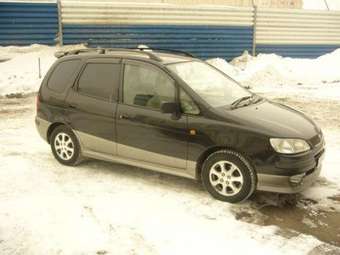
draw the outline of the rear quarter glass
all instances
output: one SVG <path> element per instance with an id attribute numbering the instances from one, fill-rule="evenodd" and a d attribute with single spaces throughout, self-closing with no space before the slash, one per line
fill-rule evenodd
<path id="1" fill-rule="evenodd" d="M 80 63 L 80 59 L 71 59 L 73 60 L 68 60 L 61 62 L 55 67 L 50 76 L 47 83 L 47 87 L 55 92 L 60 93 L 62 93 L 66 88 L 72 75 L 73 75 Z"/>

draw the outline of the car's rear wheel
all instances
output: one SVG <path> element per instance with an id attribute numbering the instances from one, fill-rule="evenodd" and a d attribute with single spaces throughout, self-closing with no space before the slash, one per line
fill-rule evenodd
<path id="1" fill-rule="evenodd" d="M 75 165 L 79 162 L 80 158 L 80 148 L 79 143 L 74 133 L 67 126 L 62 125 L 55 128 L 51 134 L 50 143 L 53 155 L 59 162 L 65 165 Z"/>
<path id="2" fill-rule="evenodd" d="M 240 202 L 246 200 L 255 190 L 257 181 L 255 172 L 247 160 L 239 153 L 229 150 L 221 150 L 213 153 L 204 161 L 201 174 L 203 184 L 207 191 L 215 198 L 219 200 L 234 203 Z"/>

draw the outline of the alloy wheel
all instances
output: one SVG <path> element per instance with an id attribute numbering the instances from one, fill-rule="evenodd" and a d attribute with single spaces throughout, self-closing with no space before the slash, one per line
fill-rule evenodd
<path id="1" fill-rule="evenodd" d="M 233 196 L 240 192 L 244 181 L 243 176 L 240 170 L 234 163 L 227 161 L 217 161 L 210 169 L 209 176 L 209 180 L 214 189 L 220 194 L 227 196 Z"/>
<path id="2" fill-rule="evenodd" d="M 64 133 L 59 133 L 55 136 L 54 145 L 56 153 L 60 159 L 65 160 L 70 160 L 72 157 L 74 153 L 75 147 L 74 149 L 74 144 L 71 138 L 68 134 Z"/>

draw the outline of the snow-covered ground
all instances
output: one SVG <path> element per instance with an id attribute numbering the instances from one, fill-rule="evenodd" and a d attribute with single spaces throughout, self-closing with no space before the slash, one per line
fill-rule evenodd
<path id="1" fill-rule="evenodd" d="M 333 65 L 339 67 L 340 51 L 316 60 L 297 60 L 271 55 L 261 55 L 256 58 L 244 55 L 229 64 L 223 60 L 209 60 L 245 85 L 267 97 L 291 105 L 313 117 L 324 130 L 327 146 L 327 151 L 322 174 L 318 182 L 298 198 L 297 206 L 280 208 L 278 212 L 274 212 L 281 200 L 273 194 L 258 193 L 248 201 L 239 205 L 232 205 L 215 200 L 208 195 L 199 184 L 187 179 L 156 173 L 133 167 L 92 160 L 75 167 L 64 167 L 54 159 L 48 145 L 37 134 L 34 124 L 34 97 L 10 98 L 2 97 L 0 103 L 0 254 L 146 254 L 275 254 L 340 254 L 340 224 L 340 112 L 340 74 Z M 38 46 L 23 48 L 0 48 L 0 59 L 12 58 L 0 64 L 0 94 L 36 92 L 40 82 L 36 66 L 40 56 L 43 74 L 54 61 L 53 53 L 56 47 Z M 291 216 L 279 215 L 280 210 Z"/>
<path id="2" fill-rule="evenodd" d="M 53 47 L 41 45 L 31 45 L 33 46 L 21 47 L 14 46 L 0 47 L 0 95 L 23 93 L 25 94 L 37 91 L 43 77 L 55 60 L 54 53 L 59 50 L 70 50 L 76 48 L 83 48 L 83 45 L 79 45 L 60 47 Z M 39 75 L 39 60 L 40 62 L 40 78 Z"/>

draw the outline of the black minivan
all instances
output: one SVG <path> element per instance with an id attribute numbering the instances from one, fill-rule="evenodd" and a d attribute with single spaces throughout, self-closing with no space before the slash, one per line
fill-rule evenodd
<path id="1" fill-rule="evenodd" d="M 308 187 L 319 176 L 324 150 L 324 140 L 320 128 L 307 116 L 287 106 L 267 100 L 245 89 L 232 79 L 214 67 L 185 53 L 146 49 L 85 49 L 56 53 L 58 59 L 52 66 L 42 82 L 37 98 L 37 108 L 36 125 L 40 134 L 50 145 L 55 158 L 61 163 L 67 165 L 75 165 L 85 158 L 93 158 L 126 164 L 194 179 L 201 181 L 208 192 L 217 199 L 233 203 L 245 200 L 256 190 L 261 190 L 282 193 L 297 193 Z"/>

